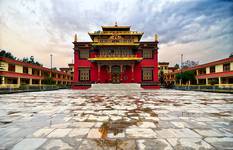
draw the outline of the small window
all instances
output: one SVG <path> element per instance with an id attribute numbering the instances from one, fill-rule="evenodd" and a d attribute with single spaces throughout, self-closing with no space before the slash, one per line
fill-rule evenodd
<path id="1" fill-rule="evenodd" d="M 15 72 L 15 65 L 13 64 L 8 64 L 8 71 L 13 72 Z"/>
<path id="2" fill-rule="evenodd" d="M 80 50 L 79 55 L 80 60 L 81 59 L 85 59 L 89 58 L 89 51 L 87 50 Z"/>
<path id="3" fill-rule="evenodd" d="M 144 68 L 143 71 L 143 75 L 142 73 L 143 79 L 143 81 L 152 81 L 153 79 L 153 69 L 151 68 Z"/>
<path id="4" fill-rule="evenodd" d="M 230 63 L 226 63 L 228 64 L 223 64 L 223 70 L 224 72 L 229 71 L 230 71 Z"/>
<path id="5" fill-rule="evenodd" d="M 211 66 L 210 69 L 210 73 L 215 73 L 215 66 Z"/>
<path id="6" fill-rule="evenodd" d="M 89 81 L 90 78 L 89 73 L 89 69 L 80 69 L 79 72 L 79 80 L 82 81 Z"/>
<path id="7" fill-rule="evenodd" d="M 28 67 L 23 67 L 23 73 L 28 74 Z"/>
<path id="8" fill-rule="evenodd" d="M 143 52 L 143 58 L 150 59 L 154 58 L 153 57 L 153 51 L 150 49 L 144 49 Z"/>

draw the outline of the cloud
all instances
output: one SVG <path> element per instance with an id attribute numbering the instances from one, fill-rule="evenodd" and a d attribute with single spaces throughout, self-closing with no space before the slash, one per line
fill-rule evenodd
<path id="1" fill-rule="evenodd" d="M 72 46 L 73 35 L 77 32 L 79 41 L 91 41 L 87 33 L 90 31 L 100 30 L 100 25 L 113 25 L 116 20 L 119 25 L 131 25 L 133 30 L 145 32 L 142 40 L 153 41 L 154 34 L 158 32 L 160 41 L 159 59 L 162 61 L 169 61 L 173 64 L 179 62 L 179 54 L 184 53 L 187 57 L 190 52 L 190 59 L 199 59 L 196 61 L 205 62 L 208 58 L 215 59 L 227 57 L 233 49 L 233 11 L 233 2 L 226 0 L 187 0 L 183 1 L 179 0 L 130 0 L 126 1 L 118 0 L 100 0 L 96 1 L 92 0 L 45 0 L 16 0 L 12 1 L 4 0 L 0 0 L 0 48 L 7 49 L 11 49 L 17 56 L 34 55 L 44 64 L 48 65 L 47 55 L 51 53 L 56 54 L 59 60 L 54 64 L 58 66 L 64 66 L 71 61 L 73 53 Z M 213 53 L 210 58 L 209 53 Z M 175 58 L 172 60 L 169 58 Z"/>

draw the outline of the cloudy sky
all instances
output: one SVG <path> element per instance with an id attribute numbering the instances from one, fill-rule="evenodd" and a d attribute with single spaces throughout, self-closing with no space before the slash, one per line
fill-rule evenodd
<path id="1" fill-rule="evenodd" d="M 133 30 L 145 32 L 142 41 L 153 41 L 154 34 L 158 32 L 160 41 L 159 48 L 159 61 L 168 61 L 173 65 L 180 62 L 180 55 L 184 53 L 184 60 L 188 59 L 197 61 L 201 64 L 211 61 L 228 57 L 233 50 L 233 1 L 229 0 L 0 0 L 0 49 L 4 49 L 10 51 L 16 56 L 20 58 L 33 55 L 37 61 L 41 62 L 45 66 L 49 66 L 50 58 L 51 53 L 54 57 L 54 65 L 58 67 L 63 67 L 72 62 L 73 57 L 72 42 L 75 33 L 78 33 L 78 41 L 91 41 L 87 32 L 92 31 L 99 30 L 101 25 L 113 25 L 116 20 L 119 25 L 130 25 Z"/>

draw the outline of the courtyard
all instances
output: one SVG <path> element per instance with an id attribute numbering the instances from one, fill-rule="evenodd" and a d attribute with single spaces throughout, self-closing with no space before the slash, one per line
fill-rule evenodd
<path id="1" fill-rule="evenodd" d="M 180 149 L 232 149 L 233 145 L 233 95 L 229 94 L 213 93 L 171 90 L 164 89 L 156 90 L 145 90 L 141 89 L 135 85 L 121 85 L 102 86 L 97 86 L 88 90 L 63 90 L 40 92 L 33 92 L 4 95 L 0 95 L 0 149 L 8 149 L 21 150 L 38 149 L 42 150 L 53 149 L 58 149 L 103 150 L 125 150 Z"/>

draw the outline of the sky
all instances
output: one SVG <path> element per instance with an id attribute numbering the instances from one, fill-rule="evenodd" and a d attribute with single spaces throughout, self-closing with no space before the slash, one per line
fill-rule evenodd
<path id="1" fill-rule="evenodd" d="M 73 46 L 74 34 L 77 33 L 78 37 L 78 41 L 92 41 L 87 33 L 99 30 L 101 25 L 114 25 L 116 21 L 120 25 L 130 25 L 132 30 L 144 32 L 142 41 L 154 41 L 154 34 L 159 34 L 159 61 L 163 61 L 170 62 L 171 66 L 180 62 L 180 57 L 183 53 L 183 59 L 197 61 L 201 64 L 228 57 L 233 50 L 233 0 L 0 0 L 0 48 L 8 51 L 20 58 L 34 56 L 34 58 L 48 68 L 50 65 L 50 54 L 53 54 L 53 63 L 54 67 L 67 67 L 67 63 L 72 63 L 73 59 Z"/>

